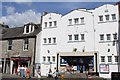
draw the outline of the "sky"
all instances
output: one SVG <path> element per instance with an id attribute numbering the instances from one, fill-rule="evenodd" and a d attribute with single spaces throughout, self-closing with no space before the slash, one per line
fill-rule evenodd
<path id="1" fill-rule="evenodd" d="M 0 16 L 0 20 L 1 20 L 0 22 L 3 22 L 7 25 L 9 25 L 9 27 L 19 27 L 30 22 L 36 23 L 36 24 L 40 23 L 40 19 L 43 12 L 45 11 L 51 13 L 49 12 L 53 12 L 58 13 L 63 15 L 69 12 L 74 9 L 80 8 L 93 9 L 97 7 L 101 6 L 105 4 L 114 4 L 117 2 L 2 2 L 2 15 Z"/>

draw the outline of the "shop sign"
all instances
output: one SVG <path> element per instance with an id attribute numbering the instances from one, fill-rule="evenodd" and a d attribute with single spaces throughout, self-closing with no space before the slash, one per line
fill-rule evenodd
<path id="1" fill-rule="evenodd" d="M 100 73 L 109 73 L 109 65 L 107 64 L 100 64 L 99 69 L 100 69 Z"/>

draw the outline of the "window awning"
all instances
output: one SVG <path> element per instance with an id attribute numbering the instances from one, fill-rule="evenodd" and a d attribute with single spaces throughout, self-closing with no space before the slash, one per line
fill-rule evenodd
<path id="1" fill-rule="evenodd" d="M 16 60 L 14 61 L 23 60 L 28 61 L 32 59 L 29 57 L 12 57 L 11 60 Z"/>

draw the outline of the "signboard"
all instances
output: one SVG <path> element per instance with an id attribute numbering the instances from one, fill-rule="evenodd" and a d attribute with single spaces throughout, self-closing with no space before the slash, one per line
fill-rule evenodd
<path id="1" fill-rule="evenodd" d="M 100 69 L 100 73 L 109 73 L 109 65 L 107 64 L 100 64 L 99 69 Z"/>
<path id="2" fill-rule="evenodd" d="M 64 58 L 60 57 L 60 65 L 62 66 L 66 66 L 67 63 L 66 58 Z"/>

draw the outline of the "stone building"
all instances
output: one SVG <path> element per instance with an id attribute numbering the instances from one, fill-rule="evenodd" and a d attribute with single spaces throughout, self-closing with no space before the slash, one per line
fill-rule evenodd
<path id="1" fill-rule="evenodd" d="M 28 23 L 21 27 L 11 28 L 7 28 L 2 30 L 2 40 L 1 38 L 2 46 L 2 71 L 3 73 L 7 73 L 16 74 L 17 72 L 18 65 L 28 66 L 29 67 L 31 71 L 31 75 L 34 75 L 34 63 L 35 57 L 36 41 L 36 36 L 41 30 L 40 24 Z"/>

